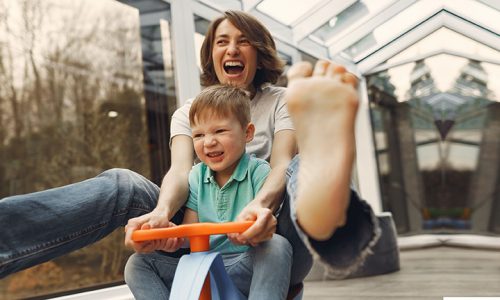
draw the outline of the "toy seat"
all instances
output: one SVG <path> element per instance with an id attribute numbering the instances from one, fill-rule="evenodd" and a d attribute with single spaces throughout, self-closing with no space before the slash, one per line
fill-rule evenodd
<path id="1" fill-rule="evenodd" d="M 182 256 L 177 267 L 172 285 L 170 297 L 175 300 L 234 300 L 244 300 L 246 298 L 236 287 L 230 278 L 227 274 L 220 254 L 215 252 L 208 252 L 209 248 L 209 235 L 216 234 L 238 233 L 243 232 L 255 222 L 251 221 L 244 222 L 212 223 L 197 223 L 181 225 L 175 227 L 144 230 L 138 230 L 133 233 L 132 238 L 135 241 L 140 241 L 178 237 L 186 237 L 190 239 L 191 254 Z M 303 297 L 301 292 L 294 299 L 299 300 Z"/>

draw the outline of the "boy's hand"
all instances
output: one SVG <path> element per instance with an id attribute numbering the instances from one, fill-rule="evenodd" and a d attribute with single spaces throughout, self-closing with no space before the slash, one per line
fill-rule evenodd
<path id="1" fill-rule="evenodd" d="M 255 246 L 264 241 L 271 239 L 276 230 L 277 220 L 270 209 L 250 204 L 249 203 L 241 212 L 235 221 L 246 221 L 251 220 L 256 222 L 243 233 L 236 233 L 228 234 L 228 239 L 233 243 L 237 245 L 249 245 Z"/>
<path id="2" fill-rule="evenodd" d="M 176 224 L 169 222 L 165 214 L 153 211 L 149 213 L 139 217 L 130 219 L 125 227 L 125 246 L 132 249 L 138 253 L 149 253 L 157 249 L 158 246 L 160 246 L 156 241 L 134 242 L 131 237 L 133 232 L 140 229 L 163 228 L 169 227 Z"/>

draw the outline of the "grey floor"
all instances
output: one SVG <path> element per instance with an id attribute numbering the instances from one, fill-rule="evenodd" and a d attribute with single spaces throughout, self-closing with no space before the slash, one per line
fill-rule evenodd
<path id="1" fill-rule="evenodd" d="M 482 250 L 453 247 L 434 247 L 430 248 L 400 251 L 401 270 L 395 273 L 371 277 L 336 281 L 309 281 L 305 282 L 304 300 L 321 300 L 325 299 L 338 300 L 348 300 L 367 299 L 374 300 L 391 299 L 414 300 L 427 299 L 441 299 L 445 296 L 477 296 L 500 297 L 500 250 Z"/>

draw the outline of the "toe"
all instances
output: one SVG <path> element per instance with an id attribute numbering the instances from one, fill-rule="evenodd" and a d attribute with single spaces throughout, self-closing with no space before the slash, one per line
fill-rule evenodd
<path id="1" fill-rule="evenodd" d="M 307 77 L 311 76 L 313 71 L 312 66 L 309 62 L 302 61 L 292 65 L 288 71 L 287 74 L 288 81 L 291 81 L 295 79 Z"/>

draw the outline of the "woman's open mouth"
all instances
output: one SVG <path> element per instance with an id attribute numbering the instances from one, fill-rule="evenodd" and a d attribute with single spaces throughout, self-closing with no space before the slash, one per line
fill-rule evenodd
<path id="1" fill-rule="evenodd" d="M 243 71 L 245 67 L 244 64 L 240 61 L 226 61 L 224 64 L 224 70 L 226 74 L 231 75 L 240 75 Z"/>

